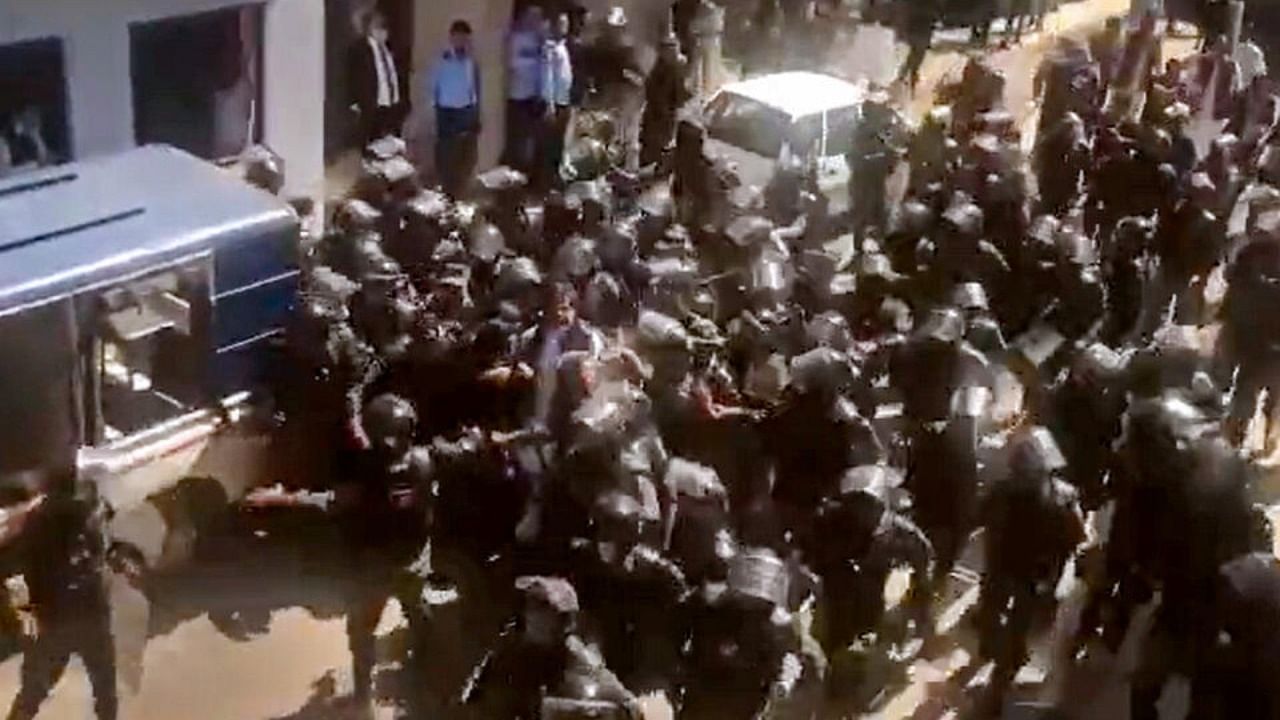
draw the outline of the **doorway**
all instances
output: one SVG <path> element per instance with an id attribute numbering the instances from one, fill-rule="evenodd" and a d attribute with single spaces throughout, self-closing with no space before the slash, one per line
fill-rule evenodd
<path id="1" fill-rule="evenodd" d="M 376 9 L 386 17 L 390 34 L 388 43 L 398 66 L 409 73 L 412 87 L 415 4 L 415 0 L 326 0 L 326 51 L 325 150 L 326 164 L 333 165 L 358 146 L 356 117 L 351 109 L 352 95 L 350 84 L 350 56 L 352 47 L 364 33 L 363 22 L 369 11 Z"/>

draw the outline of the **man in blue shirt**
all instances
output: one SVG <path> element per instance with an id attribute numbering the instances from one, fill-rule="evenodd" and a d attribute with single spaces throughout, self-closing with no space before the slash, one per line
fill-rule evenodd
<path id="1" fill-rule="evenodd" d="M 574 106 L 573 93 L 575 80 L 571 54 L 567 41 L 570 30 L 570 20 L 567 14 L 561 13 L 549 25 L 549 32 L 543 48 L 543 72 L 541 88 L 546 109 L 541 174 L 537 183 L 542 187 L 558 187 L 561 183 L 560 170 L 565 148 L 567 134 Z"/>
<path id="2" fill-rule="evenodd" d="M 457 20 L 450 27 L 450 46 L 443 54 L 432 75 L 432 94 L 436 115 L 437 134 L 435 160 L 436 172 L 445 193 L 454 198 L 465 192 L 473 175 L 477 159 L 477 142 L 481 124 L 480 117 L 481 88 L 479 70 L 471 48 L 472 29 L 467 21 Z"/>

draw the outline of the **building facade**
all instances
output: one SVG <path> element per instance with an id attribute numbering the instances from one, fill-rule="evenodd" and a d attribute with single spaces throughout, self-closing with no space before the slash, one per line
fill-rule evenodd
<path id="1" fill-rule="evenodd" d="M 154 142 L 168 142 L 212 160 L 237 154 L 249 142 L 262 142 L 284 157 L 287 173 L 286 194 L 322 197 L 323 177 L 325 3 L 315 0 L 0 0 L 0 123 L 32 107 L 37 108 L 56 160 L 84 159 Z"/>
<path id="2" fill-rule="evenodd" d="M 345 77 L 346 52 L 356 35 L 353 18 L 374 5 L 393 18 L 393 39 L 408 63 L 413 111 L 405 130 L 417 157 L 429 171 L 434 124 L 429 85 L 430 69 L 446 47 L 449 23 L 459 18 L 471 22 L 484 90 L 479 167 L 495 164 L 501 150 L 505 109 L 504 40 L 516 0 L 0 0 L 0 129 L 27 107 L 38 107 L 54 160 L 80 160 L 154 142 L 173 144 L 212 160 L 235 155 L 249 142 L 262 142 L 286 160 L 286 196 L 308 195 L 323 203 L 326 193 L 326 162 L 351 143 L 349 100 Z M 624 6 L 639 40 L 655 41 L 669 12 L 667 0 L 580 0 L 598 20 L 614 5 Z"/>

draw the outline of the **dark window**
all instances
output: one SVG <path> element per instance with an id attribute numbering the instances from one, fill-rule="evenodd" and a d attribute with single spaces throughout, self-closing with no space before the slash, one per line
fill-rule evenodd
<path id="1" fill-rule="evenodd" d="M 138 144 L 167 143 L 209 160 L 236 156 L 249 145 L 261 141 L 262 115 L 261 69 L 262 63 L 263 12 L 261 5 L 247 5 L 223 10 L 135 24 L 131 26 L 131 57 L 135 134 Z"/>
<path id="2" fill-rule="evenodd" d="M 0 46 L 0 143 L 0 176 L 17 168 L 67 161 L 71 155 L 63 46 L 59 39 L 43 39 L 36 41 Z"/>

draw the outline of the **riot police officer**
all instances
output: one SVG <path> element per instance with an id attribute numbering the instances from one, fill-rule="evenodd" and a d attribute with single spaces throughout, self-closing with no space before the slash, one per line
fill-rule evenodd
<path id="1" fill-rule="evenodd" d="M 772 704 L 792 696 L 807 677 L 811 677 L 821 660 L 805 652 L 787 603 L 791 582 L 790 568 L 774 553 L 768 549 L 750 548 L 739 550 L 729 564 L 728 582 L 704 585 L 691 600 L 692 633 L 689 644 L 689 671 L 685 688 L 686 700 L 680 716 L 694 719 L 711 718 L 747 719 L 760 716 Z"/>
<path id="2" fill-rule="evenodd" d="M 641 168 L 660 161 L 674 138 L 678 111 L 691 97 L 688 81 L 688 62 L 680 50 L 677 38 L 669 35 L 661 43 L 658 59 L 645 80 L 645 105 L 641 120 L 640 141 L 641 145 L 639 161 Z"/>
<path id="3" fill-rule="evenodd" d="M 1027 657 L 1027 645 L 1033 626 L 1051 610 L 1055 589 L 1065 564 L 1085 537 L 1083 520 L 1074 490 L 1060 478 L 1066 463 L 1048 429 L 1034 426 L 1013 441 L 1010 476 L 996 483 L 985 500 L 981 518 L 986 529 L 984 574 L 979 602 L 980 655 L 995 662 L 988 698 L 992 708 L 1000 708 L 1004 694 Z"/>
<path id="4" fill-rule="evenodd" d="M 429 540 L 436 492 L 431 455 L 426 448 L 414 444 L 418 420 L 412 403 L 390 393 L 374 397 L 364 408 L 361 419 L 364 450 L 333 491 L 319 495 L 306 491 L 286 491 L 279 487 L 261 488 L 252 492 L 242 501 L 246 507 L 319 507 L 334 513 L 347 552 L 347 629 L 353 669 L 354 698 L 363 712 L 372 707 L 372 672 L 376 661 L 375 630 L 388 599 L 396 597 L 408 618 L 415 641 L 423 639 L 426 627 L 421 595 L 425 578 L 431 572 Z"/>
<path id="5" fill-rule="evenodd" d="M 1048 424 L 1062 440 L 1062 450 L 1067 462 L 1065 477 L 1079 493 L 1083 507 L 1089 510 L 1097 509 L 1108 499 L 1106 483 L 1115 463 L 1112 451 L 1113 443 L 1119 438 L 1124 411 L 1127 406 L 1124 382 L 1124 357 L 1103 344 L 1092 344 L 1077 354 L 1066 374 L 1052 391 Z"/>
<path id="6" fill-rule="evenodd" d="M 25 575 L 39 632 L 34 642 L 24 653 L 21 671 L 21 686 L 9 710 L 8 720 L 33 720 L 74 653 L 81 657 L 92 686 L 95 714 L 98 720 L 114 720 L 118 712 L 115 648 L 111 629 L 106 570 L 109 563 L 123 569 L 124 549 L 107 536 L 109 509 L 99 495 L 94 481 L 87 478 L 61 478 L 52 480 L 42 500 L 30 506 L 23 530 L 25 538 Z M 136 579 L 139 568 L 130 572 Z"/>
<path id="7" fill-rule="evenodd" d="M 884 587 L 890 571 L 901 565 L 912 568 L 911 613 L 918 633 L 927 636 L 931 633 L 929 606 L 932 595 L 932 547 L 925 535 L 903 511 L 908 502 L 900 486 L 903 478 L 897 471 L 886 466 L 870 465 L 849 469 L 841 480 L 838 493 L 824 500 L 816 514 L 817 532 L 811 550 L 815 570 L 823 580 L 824 603 L 827 607 L 827 626 L 823 644 L 828 657 L 845 650 L 858 635 L 880 631 L 885 610 Z"/>
<path id="8" fill-rule="evenodd" d="M 851 214 L 855 239 L 860 240 L 870 231 L 881 237 L 887 217 L 887 182 L 902 154 L 900 120 L 891 106 L 887 92 L 879 90 L 872 93 L 863 107 L 864 117 L 855 130 L 848 161 L 851 169 L 849 191 Z"/>
<path id="9" fill-rule="evenodd" d="M 360 472 L 337 498 L 336 511 L 351 558 L 352 584 L 347 620 L 348 640 L 351 648 L 356 701 L 367 704 L 371 698 L 372 672 L 375 661 L 374 632 L 388 598 L 397 597 L 417 637 L 422 636 L 421 575 L 410 574 L 409 567 L 428 547 L 436 491 L 431 457 L 427 448 L 414 444 L 418 422 L 417 411 L 406 399 L 390 394 L 377 396 L 366 405 L 362 418 L 370 446 L 362 458 Z"/>
<path id="10" fill-rule="evenodd" d="M 1280 277 L 1280 249 L 1273 238 L 1265 237 L 1248 242 L 1237 254 L 1227 273 L 1229 283 L 1222 313 L 1227 361 L 1236 367 L 1238 373 L 1228 424 L 1229 438 L 1238 443 L 1242 441 L 1262 391 L 1267 390 L 1267 405 L 1264 409 L 1264 435 L 1271 444 L 1271 427 L 1275 413 L 1275 394 L 1280 385 L 1274 376 L 1280 331 L 1275 325 L 1273 314 L 1259 309 L 1270 307 L 1276 296 L 1276 282 Z"/>
<path id="11" fill-rule="evenodd" d="M 594 717 L 634 720 L 640 716 L 636 698 L 609 670 L 597 651 L 585 643 L 577 633 L 580 610 L 576 589 L 564 578 L 543 576 L 523 576 L 514 581 L 521 598 L 521 607 L 516 623 L 499 637 L 499 643 L 473 672 L 463 697 L 464 703 L 478 707 L 481 717 L 533 720 L 537 718 Z"/>

